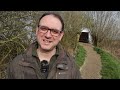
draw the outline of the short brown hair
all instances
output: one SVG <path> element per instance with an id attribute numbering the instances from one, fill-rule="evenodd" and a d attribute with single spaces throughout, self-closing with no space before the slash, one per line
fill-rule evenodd
<path id="1" fill-rule="evenodd" d="M 39 22 L 37 23 L 39 23 L 41 19 L 45 16 L 50 15 L 52 15 L 59 19 L 62 25 L 62 32 L 64 29 L 64 22 L 61 16 L 60 15 L 55 13 L 49 12 L 50 13 L 45 13 L 39 18 Z"/>

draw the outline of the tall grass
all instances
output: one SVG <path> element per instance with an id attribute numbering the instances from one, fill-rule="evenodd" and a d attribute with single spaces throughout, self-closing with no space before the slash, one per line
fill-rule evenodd
<path id="1" fill-rule="evenodd" d="M 78 44 L 77 47 L 75 56 L 76 64 L 77 64 L 79 68 L 83 65 L 86 55 L 86 52 L 84 48 Z"/>
<path id="2" fill-rule="evenodd" d="M 98 55 L 99 53 L 101 57 L 102 66 L 101 75 L 102 75 L 102 79 L 120 79 L 120 64 L 119 60 L 110 54 L 104 51 L 99 48 L 95 47 L 94 50 L 97 51 Z"/>

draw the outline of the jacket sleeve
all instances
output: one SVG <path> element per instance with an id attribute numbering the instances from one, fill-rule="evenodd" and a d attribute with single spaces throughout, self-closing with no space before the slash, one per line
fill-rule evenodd
<path id="1" fill-rule="evenodd" d="M 72 71 L 73 79 L 82 79 L 80 71 L 78 67 L 74 61 L 73 63 L 73 70 Z"/>
<path id="2" fill-rule="evenodd" d="M 6 77 L 8 79 L 17 79 L 21 78 L 22 74 L 21 76 L 22 73 L 21 72 L 20 66 L 18 64 L 19 61 L 23 58 L 22 55 L 18 55 L 18 56 L 14 58 L 11 62 L 10 61 L 7 68 L 7 72 Z"/>
<path id="3" fill-rule="evenodd" d="M 80 70 L 75 61 L 75 57 L 74 59 L 70 54 L 69 56 L 71 63 L 71 68 L 72 70 L 71 71 L 72 79 L 82 79 L 81 75 Z"/>
<path id="4" fill-rule="evenodd" d="M 66 54 L 68 55 L 71 65 L 70 63 L 71 71 L 70 69 L 71 73 L 71 79 L 82 79 L 81 75 L 80 70 L 75 61 L 75 58 L 68 53 Z"/>
<path id="5" fill-rule="evenodd" d="M 10 62 L 7 67 L 6 79 L 14 79 L 14 78 L 13 74 L 14 76 L 13 71 L 12 67 L 11 62 Z"/>

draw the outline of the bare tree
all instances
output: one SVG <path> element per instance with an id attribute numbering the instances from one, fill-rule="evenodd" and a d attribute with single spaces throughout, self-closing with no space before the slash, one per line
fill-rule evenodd
<path id="1" fill-rule="evenodd" d="M 81 12 L 79 11 L 64 11 L 60 12 L 60 13 L 63 18 L 65 22 L 65 27 L 64 31 L 65 29 L 65 34 L 63 40 L 62 38 L 62 43 L 69 52 L 69 49 L 72 49 L 74 51 L 78 42 L 77 38 L 77 34 L 81 32 L 80 31 L 82 27 L 83 20 L 83 16 Z"/>
<path id="2" fill-rule="evenodd" d="M 100 43 L 105 39 L 111 37 L 109 36 L 113 36 L 113 31 L 115 33 L 118 31 L 114 28 L 116 28 L 116 21 L 115 17 L 118 13 L 117 12 L 109 11 L 88 11 L 83 13 L 87 14 L 85 15 L 91 19 L 86 19 L 91 22 L 93 23 L 91 25 L 87 24 L 85 25 L 88 27 L 89 27 L 92 33 L 94 44 L 96 46 L 98 46 L 98 43 Z"/>

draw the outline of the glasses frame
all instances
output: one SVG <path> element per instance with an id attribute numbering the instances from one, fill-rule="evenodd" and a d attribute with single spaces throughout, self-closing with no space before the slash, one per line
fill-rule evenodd
<path id="1" fill-rule="evenodd" d="M 46 34 L 48 31 L 49 29 L 52 36 L 56 36 L 56 37 L 60 35 L 60 33 L 64 32 L 56 29 L 50 29 L 50 28 L 46 26 L 38 25 L 38 30 L 40 31 L 44 31 L 40 33 L 42 33 Z M 43 32 L 45 31 L 40 28 L 42 27 L 46 28 L 46 32 Z M 55 34 L 54 31 L 59 32 Z"/>

